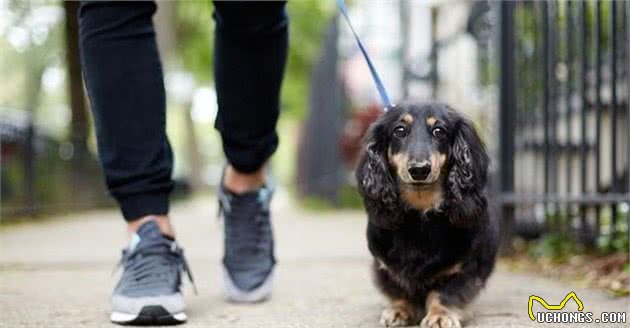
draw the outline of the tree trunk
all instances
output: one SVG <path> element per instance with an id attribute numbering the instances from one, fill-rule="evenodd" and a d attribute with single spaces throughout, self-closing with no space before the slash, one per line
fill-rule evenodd
<path id="1" fill-rule="evenodd" d="M 180 61 L 175 55 L 175 50 L 178 46 L 178 35 L 175 33 L 176 29 L 176 17 L 177 7 L 180 3 L 172 1 L 160 1 L 158 4 L 158 11 L 154 17 L 154 21 L 160 54 L 167 72 L 167 70 L 180 67 Z M 187 179 L 192 190 L 197 190 L 203 187 L 202 171 L 203 167 L 202 155 L 199 148 L 199 143 L 197 138 L 196 127 L 193 120 L 191 111 L 192 107 L 191 99 L 186 99 L 182 105 L 183 125 L 187 157 L 187 161 L 184 165 L 188 167 L 188 174 Z"/>
<path id="2" fill-rule="evenodd" d="M 89 128 L 83 83 L 79 53 L 78 40 L 78 20 L 77 13 L 79 5 L 79 1 L 63 1 L 66 20 L 65 26 L 66 46 L 66 61 L 68 81 L 68 88 L 71 112 L 70 141 L 73 146 L 74 154 L 73 158 L 75 162 L 83 162 L 88 156 L 87 139 L 88 141 Z"/>
<path id="3" fill-rule="evenodd" d="M 182 114 L 184 115 L 184 126 L 186 133 L 186 140 L 188 159 L 190 186 L 193 191 L 199 190 L 203 187 L 202 170 L 202 160 L 197 139 L 196 131 L 193 118 L 192 117 L 192 104 L 187 103 Z"/>

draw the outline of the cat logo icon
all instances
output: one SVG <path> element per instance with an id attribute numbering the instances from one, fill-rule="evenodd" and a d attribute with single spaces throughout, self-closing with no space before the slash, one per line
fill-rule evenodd
<path id="1" fill-rule="evenodd" d="M 529 316 L 532 321 L 536 321 L 536 318 L 534 314 L 532 309 L 534 301 L 538 301 L 545 309 L 550 310 L 562 310 L 565 306 L 569 299 L 573 299 L 578 306 L 578 311 L 583 311 L 583 304 L 581 300 L 577 296 L 575 292 L 569 292 L 559 305 L 551 305 L 547 303 L 544 299 L 540 297 L 535 295 L 530 295 L 528 303 L 528 310 Z"/>

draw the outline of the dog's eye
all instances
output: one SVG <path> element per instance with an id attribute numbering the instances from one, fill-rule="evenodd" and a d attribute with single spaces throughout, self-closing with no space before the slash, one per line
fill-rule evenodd
<path id="1" fill-rule="evenodd" d="M 432 132 L 433 136 L 437 139 L 442 139 L 446 137 L 446 133 L 444 129 L 439 127 L 437 127 L 432 130 Z"/>
<path id="2" fill-rule="evenodd" d="M 397 127 L 396 127 L 393 133 L 394 136 L 398 138 L 404 138 L 407 134 L 407 130 L 405 127 L 401 126 Z"/>

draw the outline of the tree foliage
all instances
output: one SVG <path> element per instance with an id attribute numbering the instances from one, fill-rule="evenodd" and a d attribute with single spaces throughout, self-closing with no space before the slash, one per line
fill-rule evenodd
<path id="1" fill-rule="evenodd" d="M 290 19 L 290 46 L 286 71 L 282 93 L 282 104 L 284 113 L 292 117 L 301 117 L 305 111 L 308 95 L 309 76 L 312 65 L 318 54 L 321 44 L 323 33 L 332 16 L 334 7 L 332 2 L 311 0 L 304 1 L 289 1 L 287 7 Z M 214 24 L 212 20 L 213 7 L 210 3 L 202 1 L 183 1 L 178 3 L 176 16 L 177 52 L 182 62 L 183 68 L 191 72 L 199 83 L 207 83 L 212 81 L 212 65 Z"/>
<path id="2" fill-rule="evenodd" d="M 308 0 L 310 1 L 289 1 L 288 8 L 290 19 L 290 47 L 286 73 L 282 93 L 282 102 L 285 113 L 293 117 L 302 117 L 306 111 L 308 96 L 309 75 L 314 62 L 319 54 L 325 29 L 334 13 L 334 2 L 327 1 Z"/>
<path id="3" fill-rule="evenodd" d="M 41 80 L 46 68 L 60 61 L 62 53 L 60 47 L 56 46 L 62 43 L 63 37 L 61 20 L 63 13 L 62 8 L 52 1 L 44 1 L 35 3 L 20 1 L 9 1 L 2 17 L 4 21 L 0 30 L 0 51 L 2 55 L 2 63 L 0 71 L 4 77 L 0 83 L 4 90 L 0 95 L 0 105 L 36 112 L 40 104 Z"/>

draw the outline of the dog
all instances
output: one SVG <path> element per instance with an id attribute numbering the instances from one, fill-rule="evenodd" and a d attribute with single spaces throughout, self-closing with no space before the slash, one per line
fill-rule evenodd
<path id="1" fill-rule="evenodd" d="M 489 162 L 485 147 L 471 121 L 445 104 L 436 102 L 406 103 L 394 106 L 371 125 L 364 142 L 364 150 L 356 170 L 357 183 L 368 216 L 367 233 L 368 247 L 374 259 L 373 266 L 375 281 L 381 292 L 388 297 L 390 304 L 382 313 L 380 323 L 392 327 L 420 324 L 422 328 L 460 327 L 465 319 L 465 306 L 471 302 L 484 286 L 493 269 L 498 245 L 498 226 L 487 214 L 487 200 L 484 192 Z"/>

